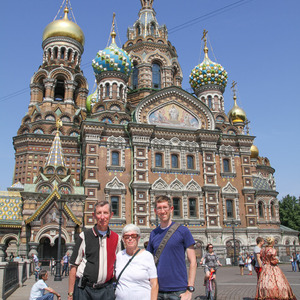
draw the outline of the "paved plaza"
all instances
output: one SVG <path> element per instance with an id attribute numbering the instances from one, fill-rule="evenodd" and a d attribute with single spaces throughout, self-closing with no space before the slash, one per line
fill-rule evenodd
<path id="1" fill-rule="evenodd" d="M 239 276 L 239 267 L 223 267 L 218 270 L 217 278 L 218 288 L 218 300 L 250 300 L 254 299 L 256 287 L 256 276 L 255 271 L 252 276 L 247 275 Z M 279 265 L 284 272 L 297 298 L 300 299 L 300 272 L 292 272 L 289 264 Z M 14 292 L 7 300 L 29 300 L 30 290 L 35 281 L 33 275 L 31 278 L 25 282 L 25 285 Z M 67 299 L 68 285 L 68 277 L 63 277 L 61 282 L 54 282 L 53 280 L 54 276 L 49 276 L 48 285 L 53 288 L 61 294 L 63 300 Z M 203 268 L 198 268 L 197 273 L 196 286 L 195 284 L 196 290 L 194 294 L 194 299 L 205 299 L 204 294 L 205 294 L 203 284 Z M 247 268 L 244 274 L 248 274 Z"/>

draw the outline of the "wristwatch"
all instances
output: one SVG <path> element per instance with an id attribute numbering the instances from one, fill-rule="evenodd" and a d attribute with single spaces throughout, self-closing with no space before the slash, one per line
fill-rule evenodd
<path id="1" fill-rule="evenodd" d="M 68 295 L 69 296 L 73 296 L 73 292 L 69 292 Z"/>
<path id="2" fill-rule="evenodd" d="M 196 289 L 192 286 L 187 286 L 187 290 L 190 292 L 194 292 L 195 290 Z"/>

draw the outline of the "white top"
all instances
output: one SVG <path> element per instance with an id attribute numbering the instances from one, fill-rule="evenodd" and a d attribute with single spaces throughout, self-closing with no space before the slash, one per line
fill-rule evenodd
<path id="1" fill-rule="evenodd" d="M 150 300 L 151 296 L 151 290 L 150 279 L 157 278 L 157 273 L 153 257 L 151 253 L 145 250 L 142 252 L 137 254 L 126 268 L 122 274 L 118 283 L 116 291 L 116 300 Z M 117 279 L 120 273 L 131 257 L 126 253 L 126 249 L 118 253 L 116 257 L 116 277 Z"/>
<path id="2" fill-rule="evenodd" d="M 255 266 L 255 267 L 259 267 L 259 264 L 257 258 L 257 254 L 260 254 L 261 248 L 259 246 L 255 246 L 254 249 L 254 257 L 256 261 Z"/>
<path id="3" fill-rule="evenodd" d="M 37 281 L 32 287 L 29 300 L 34 300 L 38 298 L 43 296 L 44 294 L 45 289 L 47 286 L 43 279 L 41 279 Z"/>

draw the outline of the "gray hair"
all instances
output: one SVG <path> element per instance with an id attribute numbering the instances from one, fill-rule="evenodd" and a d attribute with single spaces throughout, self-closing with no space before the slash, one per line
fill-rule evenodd
<path id="1" fill-rule="evenodd" d="M 125 226 L 122 231 L 122 236 L 124 236 L 124 234 L 128 233 L 126 232 L 135 231 L 140 237 L 140 228 L 137 226 L 133 224 L 129 224 Z"/>

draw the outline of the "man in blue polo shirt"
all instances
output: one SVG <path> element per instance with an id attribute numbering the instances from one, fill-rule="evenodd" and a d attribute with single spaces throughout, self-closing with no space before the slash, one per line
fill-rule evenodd
<path id="1" fill-rule="evenodd" d="M 187 227 L 180 225 L 168 241 L 160 256 L 157 266 L 159 289 L 158 300 L 169 299 L 191 300 L 194 289 L 194 285 L 197 265 L 194 247 L 195 242 L 190 231 Z M 167 232 L 174 223 L 171 219 L 171 215 L 174 209 L 171 199 L 166 196 L 158 196 L 155 201 L 155 212 L 160 220 L 160 226 L 159 226 L 151 232 L 149 242 L 147 249 L 149 251 L 154 255 Z M 188 275 L 185 262 L 185 251 L 187 256 L 190 266 Z"/>

